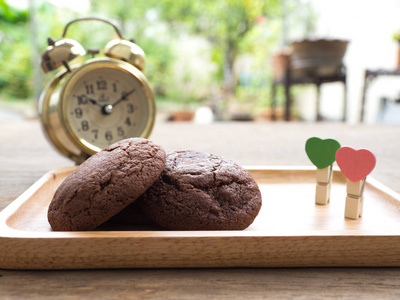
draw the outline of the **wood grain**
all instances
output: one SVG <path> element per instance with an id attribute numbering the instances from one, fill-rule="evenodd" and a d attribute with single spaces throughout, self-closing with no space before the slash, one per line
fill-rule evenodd
<path id="1" fill-rule="evenodd" d="M 305 299 L 398 299 L 400 295 L 399 284 L 400 276 L 399 269 L 395 268 L 284 268 L 277 269 L 273 268 L 236 268 L 232 269 L 145 269 L 54 271 L 39 272 L 35 271 L 0 271 L 0 298 L 13 299 L 29 298 L 33 299 L 151 299 Z"/>

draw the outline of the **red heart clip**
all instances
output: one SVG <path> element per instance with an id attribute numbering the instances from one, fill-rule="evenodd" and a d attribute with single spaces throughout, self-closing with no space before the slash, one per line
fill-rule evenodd
<path id="1" fill-rule="evenodd" d="M 336 161 L 339 167 L 342 172 L 350 181 L 355 182 L 359 181 L 367 177 L 371 173 L 374 168 L 376 164 L 376 158 L 374 154 L 370 150 L 366 149 L 361 149 L 357 150 L 350 147 L 344 146 L 337 150 L 336 155 Z"/>

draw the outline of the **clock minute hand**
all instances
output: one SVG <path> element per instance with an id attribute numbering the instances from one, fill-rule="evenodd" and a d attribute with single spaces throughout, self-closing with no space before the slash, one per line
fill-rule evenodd
<path id="1" fill-rule="evenodd" d="M 113 108 L 121 102 L 128 99 L 127 98 L 127 97 L 134 92 L 135 92 L 135 89 L 132 89 L 132 90 L 126 93 L 122 93 L 122 97 L 113 103 L 112 106 Z"/>

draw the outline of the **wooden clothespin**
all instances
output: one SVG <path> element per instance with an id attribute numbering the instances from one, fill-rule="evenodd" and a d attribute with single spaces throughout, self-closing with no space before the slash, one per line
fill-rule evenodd
<path id="1" fill-rule="evenodd" d="M 305 148 L 307 155 L 312 163 L 317 167 L 316 178 L 317 185 L 316 183 L 315 204 L 327 205 L 330 201 L 330 194 L 332 179 L 332 175 L 333 163 L 335 162 L 335 158 L 336 152 L 341 146 L 339 142 L 333 139 L 321 139 L 317 137 L 312 137 L 306 141 Z"/>
<path id="2" fill-rule="evenodd" d="M 316 177 L 317 185 L 316 183 L 315 203 L 318 204 L 325 205 L 329 203 L 330 201 L 330 194 L 332 179 L 332 163 L 331 165 L 325 168 L 321 169 L 317 168 Z"/>
<path id="3" fill-rule="evenodd" d="M 366 178 L 372 171 L 376 164 L 376 157 L 370 150 L 364 149 L 356 150 L 350 147 L 344 146 L 339 149 L 336 154 L 336 160 L 339 167 L 342 172 L 347 178 L 347 194 L 345 208 L 345 218 L 356 219 L 362 216 L 364 198 L 363 196 Z"/>

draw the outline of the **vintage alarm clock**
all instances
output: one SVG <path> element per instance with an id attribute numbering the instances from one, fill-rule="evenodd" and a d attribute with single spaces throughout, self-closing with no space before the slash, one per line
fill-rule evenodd
<path id="1" fill-rule="evenodd" d="M 153 92 L 148 81 L 141 71 L 145 62 L 145 55 L 142 49 L 132 41 L 124 40 L 119 30 L 112 22 L 99 18 L 79 18 L 73 20 L 66 25 L 62 36 L 60 40 L 48 39 L 49 46 L 42 55 L 41 66 L 45 73 L 59 68 L 64 67 L 49 83 L 42 93 L 39 102 L 39 115 L 46 135 L 59 152 L 79 163 L 111 144 L 119 140 L 130 137 L 142 137 L 147 138 L 151 133 L 155 119 L 155 102 Z M 104 50 L 105 57 L 92 58 L 87 60 L 82 64 L 69 66 L 70 61 L 87 53 L 94 56 L 100 51 L 92 49 L 86 50 L 76 41 L 65 37 L 68 27 L 73 23 L 87 20 L 104 22 L 111 25 L 116 31 L 119 38 L 109 41 Z"/>

